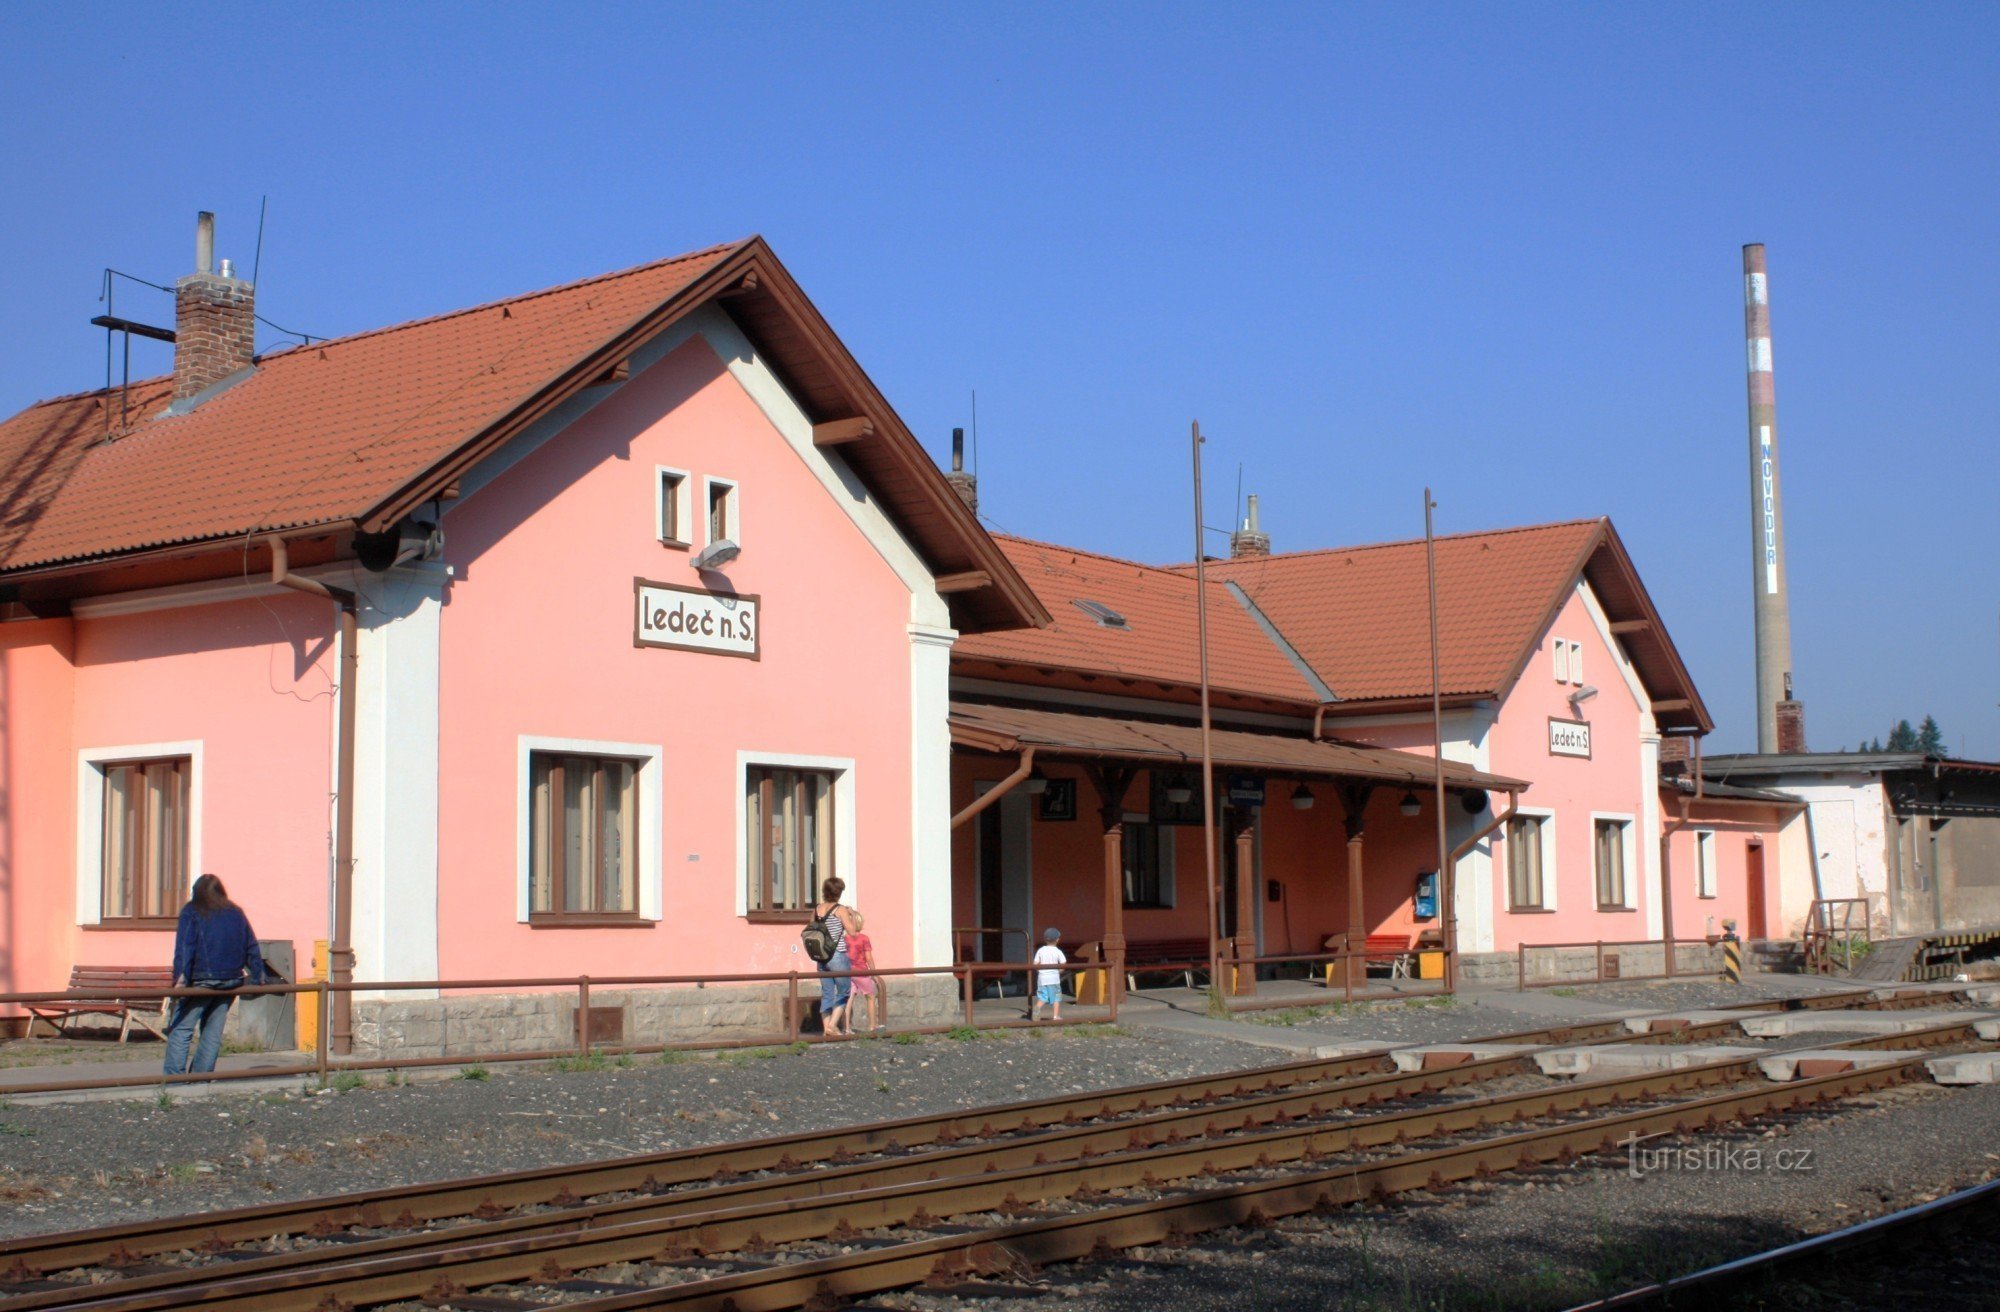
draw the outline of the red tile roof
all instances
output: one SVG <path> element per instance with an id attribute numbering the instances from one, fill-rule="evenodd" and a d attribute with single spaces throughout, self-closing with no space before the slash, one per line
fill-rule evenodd
<path id="1" fill-rule="evenodd" d="M 998 534 L 994 539 L 1054 618 L 1047 628 L 983 634 L 962 638 L 955 648 L 956 659 L 1116 676 L 1186 689 L 1199 686 L 1195 580 L 1181 573 L 1099 554 Z M 1311 683 L 1223 586 L 1210 582 L 1208 604 L 1211 686 L 1216 690 L 1256 698 L 1311 705 L 1321 700 Z M 1125 628 L 1106 627 L 1074 602 L 1096 601 L 1125 617 Z"/>
<path id="2" fill-rule="evenodd" d="M 130 430 L 105 441 L 105 406 L 117 424 L 117 393 L 81 395 L 38 404 L 0 425 L 1 571 L 170 544 L 348 521 L 377 504 L 591 351 L 646 315 L 737 248 L 724 246 L 483 306 L 263 356 L 250 376 L 178 418 L 163 416 L 171 380 L 155 378 L 133 386 Z"/>
<path id="3" fill-rule="evenodd" d="M 1647 621 L 1620 638 L 1655 706 L 1662 727 L 1712 728 L 1702 703 L 1609 520 L 1599 518 L 1436 538 L 1441 692 L 1448 697 L 1504 697 L 1579 577 L 1587 579 L 1611 619 Z M 1416 540 L 1212 562 L 1208 576 L 1237 584 L 1342 703 L 1428 699 L 1432 685 L 1424 542 Z"/>
<path id="4" fill-rule="evenodd" d="M 1292 553 L 1210 564 L 1210 576 L 1235 581 L 1343 701 L 1428 697 L 1432 687 L 1424 542 L 1415 541 Z M 1511 684 L 1518 661 L 1552 615 L 1552 605 L 1572 584 L 1602 530 L 1600 519 L 1437 538 L 1440 682 L 1445 695 L 1498 696 Z"/>
<path id="5" fill-rule="evenodd" d="M 785 378 L 814 422 L 861 417 L 873 426 L 840 452 L 937 572 L 980 576 L 982 584 L 949 597 L 956 625 L 971 632 L 1043 621 L 1035 598 L 761 239 L 753 238 L 449 314 L 265 355 L 248 375 L 179 416 L 166 414 L 170 379 L 136 382 L 122 403 L 116 391 L 56 398 L 0 422 L 0 576 L 121 561 L 161 550 L 197 551 L 271 532 L 379 530 L 441 491 L 454 477 L 684 314 L 718 297 Z"/>

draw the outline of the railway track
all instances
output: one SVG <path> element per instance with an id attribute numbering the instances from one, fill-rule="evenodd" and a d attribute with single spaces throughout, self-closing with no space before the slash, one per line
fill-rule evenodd
<path id="1" fill-rule="evenodd" d="M 1533 1068 L 1523 1054 L 1411 1074 L 1382 1073 L 1387 1049 L 1349 1057 L 808 1135 L 282 1206 L 7 1242 L 0 1246 L 0 1306 L 7 1309 L 346 1308 L 420 1299 L 426 1306 L 483 1309 L 575 1306 L 678 1306 L 778 1307 L 905 1284 L 910 1262 L 929 1263 L 916 1279 L 1063 1259 L 1081 1233 L 1097 1248 L 1156 1242 L 1151 1219 L 1165 1214 L 1179 1233 L 1255 1219 L 1226 1200 L 1256 1197 L 1263 1217 L 1290 1214 L 1298 1187 L 1339 1206 L 1356 1180 L 1377 1193 L 1460 1179 L 1465 1162 L 1487 1172 L 1643 1129 L 1661 1115 L 1684 1128 L 1908 1079 L 1922 1059 L 1788 1085 L 1701 1092 L 1755 1080 L 1754 1057 L 1679 1070 L 1480 1096 L 1477 1086 Z M 1501 1037 L 1507 1041 L 1573 1043 L 1632 1038 L 1613 1023 Z M 1834 1045 L 1921 1047 L 1970 1041 L 1962 1025 Z M 627 1291 L 584 1273 L 622 1265 L 660 1288 Z M 1683 1042 L 1734 1023 L 1719 1022 L 1658 1037 Z M 1929 993 L 1883 1000 L 1893 1008 L 1946 1001 Z M 864 1234 L 895 1226 L 918 1237 Z M 1486 1132 L 1500 1125 L 1529 1126 L 1496 1137 Z"/>
<path id="2" fill-rule="evenodd" d="M 1912 1246 L 1935 1241 L 1954 1231 L 1975 1229 L 1988 1234 L 1994 1217 L 2000 1214 L 2000 1179 L 1834 1231 L 1573 1307 L 1568 1312 L 1621 1312 L 1691 1306 L 1690 1299 L 1709 1305 L 1733 1306 L 1732 1299 L 1768 1293 L 1771 1283 L 1791 1277 L 1815 1274 L 1836 1284 L 1853 1273 L 1826 1269 L 1828 1259 L 1860 1264 L 1882 1259 L 1882 1248 L 1896 1248 L 1896 1268 L 1888 1283 L 1907 1290 L 1911 1282 L 1906 1261 Z"/>

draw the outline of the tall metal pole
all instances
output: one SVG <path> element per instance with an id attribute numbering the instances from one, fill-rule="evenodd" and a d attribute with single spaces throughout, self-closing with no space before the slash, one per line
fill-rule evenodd
<path id="1" fill-rule="evenodd" d="M 1778 729 L 1778 703 L 1793 701 L 1791 654 L 1767 272 L 1764 245 L 1754 243 L 1743 247 L 1748 408 L 1756 678 L 1759 752 L 1768 754 L 1786 750 Z"/>
<path id="2" fill-rule="evenodd" d="M 1434 805 L 1435 809 L 1440 912 L 1444 928 L 1445 964 L 1445 989 L 1454 994 L 1458 977 L 1455 878 L 1447 835 L 1446 799 L 1442 728 L 1439 629 L 1433 514 L 1436 504 L 1428 486 L 1424 490 L 1424 504 L 1434 752 Z"/>
<path id="3" fill-rule="evenodd" d="M 1220 969 L 1220 910 L 1215 843 L 1209 671 L 1201 450 L 1203 441 L 1197 421 L 1193 422 L 1191 436 L 1193 471 L 1197 617 L 1200 682 L 1200 721 L 1202 756 L 1203 839 L 1207 897 L 1210 978 L 1214 989 L 1224 989 Z M 1239 879 L 1246 877 L 1246 872 L 1238 872 Z"/>

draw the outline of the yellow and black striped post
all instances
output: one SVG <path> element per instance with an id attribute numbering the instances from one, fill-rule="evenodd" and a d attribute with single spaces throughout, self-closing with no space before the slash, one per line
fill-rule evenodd
<path id="1" fill-rule="evenodd" d="M 1736 932 L 1736 921 L 1726 919 L 1723 923 L 1724 932 L 1722 940 L 1724 967 L 1724 975 L 1727 982 L 1738 984 L 1742 983 L 1742 944 Z"/>

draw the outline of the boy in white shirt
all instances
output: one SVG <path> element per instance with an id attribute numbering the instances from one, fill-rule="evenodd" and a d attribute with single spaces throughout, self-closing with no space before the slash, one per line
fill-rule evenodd
<path id="1" fill-rule="evenodd" d="M 1062 972 L 1059 968 L 1067 962 L 1066 956 L 1057 944 L 1060 938 L 1059 929 L 1052 927 L 1045 930 L 1044 943 L 1033 955 L 1033 964 L 1038 967 L 1034 1002 L 1031 1008 L 1031 1020 L 1040 1021 L 1040 1008 L 1044 1005 L 1051 1007 L 1051 1019 L 1060 1022 L 1061 993 L 1060 988 Z"/>

